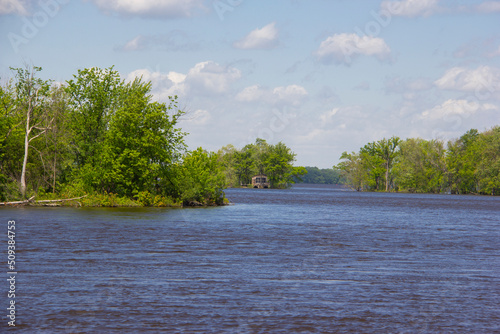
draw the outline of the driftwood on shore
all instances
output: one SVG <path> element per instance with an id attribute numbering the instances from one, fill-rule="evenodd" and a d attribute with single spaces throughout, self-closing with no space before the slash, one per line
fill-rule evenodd
<path id="1" fill-rule="evenodd" d="M 23 201 L 5 202 L 0 202 L 0 206 L 15 205 L 33 205 L 31 204 L 38 205 L 38 204 L 45 205 L 49 205 L 66 201 L 71 201 L 81 199 L 87 197 L 87 195 L 83 196 L 74 198 L 66 199 L 44 200 L 35 201 L 33 200 L 35 196 Z"/>

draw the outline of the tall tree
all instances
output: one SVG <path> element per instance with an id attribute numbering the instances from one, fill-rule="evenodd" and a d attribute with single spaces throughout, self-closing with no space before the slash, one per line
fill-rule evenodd
<path id="1" fill-rule="evenodd" d="M 400 141 L 400 137 L 392 137 L 389 139 L 382 139 L 377 142 L 375 147 L 375 151 L 380 158 L 384 161 L 385 173 L 385 189 L 386 193 L 389 189 L 390 183 L 390 173 L 393 163 L 399 152 L 398 151 Z"/>
<path id="2" fill-rule="evenodd" d="M 180 160 L 181 152 L 184 148 L 183 133 L 176 126 L 178 118 L 184 113 L 177 108 L 176 97 L 170 97 L 170 104 L 152 102 L 150 92 L 152 83 L 145 83 L 140 79 L 136 79 L 123 87 L 119 105 L 109 121 L 109 128 L 105 135 L 99 183 L 99 188 L 108 192 L 112 192 L 131 197 L 141 191 L 146 190 L 152 193 L 163 193 L 169 184 L 164 184 L 160 187 L 161 180 L 170 177 L 169 173 L 174 163 Z"/>
<path id="3" fill-rule="evenodd" d="M 24 139 L 24 151 L 21 176 L 20 179 L 20 189 L 22 197 L 26 197 L 26 176 L 29 152 L 30 143 L 46 132 L 50 127 L 53 120 L 49 115 L 47 105 L 47 99 L 50 87 L 50 81 L 46 81 L 36 77 L 38 72 L 42 71 L 42 67 L 30 66 L 23 68 L 11 68 L 15 73 L 15 94 L 17 103 L 16 107 L 23 116 L 22 118 L 25 130 Z"/>
<path id="4" fill-rule="evenodd" d="M 446 157 L 446 161 L 448 174 L 448 180 L 452 193 L 464 194 L 477 192 L 479 185 L 478 186 L 477 164 L 479 164 L 481 152 L 477 143 L 477 139 L 480 138 L 479 132 L 475 128 L 468 131 L 458 139 L 453 141 L 448 142 Z"/>
<path id="5" fill-rule="evenodd" d="M 357 191 L 361 191 L 365 189 L 367 182 L 368 184 L 369 175 L 362 158 L 358 153 L 354 152 L 350 153 L 346 152 L 343 152 L 340 158 L 342 161 L 332 168 L 339 170 L 343 179 L 343 183 Z"/>
<path id="6" fill-rule="evenodd" d="M 70 97 L 72 136 L 72 146 L 77 164 L 80 168 L 88 163 L 93 164 L 99 162 L 102 145 L 109 122 L 118 104 L 124 84 L 120 77 L 118 72 L 111 67 L 107 69 L 94 68 L 78 70 L 78 74 L 74 76 L 74 79 L 68 81 L 66 89 Z"/>

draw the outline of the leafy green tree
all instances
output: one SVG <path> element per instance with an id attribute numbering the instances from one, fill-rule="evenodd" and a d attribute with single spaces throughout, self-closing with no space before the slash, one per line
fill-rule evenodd
<path id="1" fill-rule="evenodd" d="M 178 118 L 184 113 L 177 108 L 176 97 L 171 97 L 168 107 L 165 103 L 151 102 L 151 83 L 144 83 L 139 78 L 132 82 L 124 85 L 118 107 L 110 119 L 109 128 L 104 138 L 102 161 L 98 171 L 101 175 L 98 181 L 98 189 L 130 197 L 142 191 L 146 190 L 152 193 L 161 193 L 168 188 L 168 184 L 160 185 L 160 180 L 169 178 L 172 173 L 171 168 L 180 158 L 184 145 L 183 138 L 185 134 L 176 127 Z M 168 111 L 173 111 L 173 115 L 169 115 Z"/>
<path id="2" fill-rule="evenodd" d="M 293 181 L 294 176 L 306 173 L 305 169 L 301 169 L 295 168 L 294 170 L 293 164 L 296 155 L 284 143 L 280 142 L 277 144 L 268 146 L 267 151 L 265 155 L 266 159 L 264 162 L 264 171 L 269 180 L 271 188 L 284 188 L 289 186 Z"/>
<path id="3" fill-rule="evenodd" d="M 268 143 L 263 139 L 257 137 L 255 144 L 251 144 L 246 146 L 252 153 L 253 164 L 257 174 L 261 175 L 266 173 L 266 165 L 267 165 L 266 161 L 268 158 L 270 148 Z"/>
<path id="4" fill-rule="evenodd" d="M 75 161 L 78 167 L 84 167 L 87 163 L 96 164 L 99 162 L 106 132 L 111 118 L 120 102 L 124 85 L 123 80 L 121 80 L 118 72 L 111 67 L 107 69 L 94 68 L 78 70 L 78 74 L 74 76 L 74 79 L 68 81 L 66 89 L 70 97 L 71 117 L 72 138 L 71 142 L 75 157 Z M 95 174 L 94 178 L 100 177 Z"/>
<path id="5" fill-rule="evenodd" d="M 182 162 L 177 169 L 177 180 L 181 199 L 185 205 L 208 204 L 223 205 L 225 196 L 223 191 L 226 186 L 223 168 L 218 160 L 218 154 L 205 152 L 201 147 L 196 150 L 185 155 Z"/>
<path id="6" fill-rule="evenodd" d="M 478 131 L 475 129 L 471 129 L 457 140 L 448 142 L 446 157 L 446 163 L 448 174 L 448 181 L 452 193 L 460 194 L 475 193 L 479 187 L 478 180 L 478 176 L 476 173 L 478 163 L 480 159 L 481 153 L 477 144 L 477 140 L 480 136 Z"/>
<path id="7" fill-rule="evenodd" d="M 500 195 L 500 126 L 496 126 L 490 130 L 482 133 L 479 138 L 474 144 L 478 146 L 481 153 L 480 159 L 477 168 L 476 174 L 479 181 L 479 191 L 484 194 L 496 195 Z"/>
<path id="8" fill-rule="evenodd" d="M 343 183 L 355 190 L 360 191 L 365 190 L 370 179 L 369 172 L 365 166 L 363 159 L 360 154 L 354 152 L 350 153 L 346 152 L 343 152 L 340 158 L 342 161 L 332 168 L 339 170 L 343 179 Z"/>
<path id="9" fill-rule="evenodd" d="M 241 175 L 238 175 L 236 168 L 236 159 L 238 151 L 233 145 L 229 144 L 229 145 L 223 147 L 217 152 L 218 156 L 218 160 L 223 169 L 225 176 L 226 180 L 226 184 L 230 186 L 237 186 L 241 184 Z"/>
<path id="10" fill-rule="evenodd" d="M 234 168 L 238 179 L 238 185 L 249 184 L 251 183 L 252 176 L 256 173 L 254 170 L 253 150 L 253 146 L 247 145 L 240 151 L 235 152 L 234 164 Z"/>
<path id="11" fill-rule="evenodd" d="M 361 167 L 365 169 L 368 177 L 366 181 L 366 186 L 371 190 L 380 190 L 382 186 L 383 178 L 385 171 L 384 164 L 384 160 L 381 156 L 377 142 L 370 142 L 360 149 L 359 158 L 360 156 Z"/>
<path id="12" fill-rule="evenodd" d="M 401 148 L 399 160 L 395 167 L 396 183 L 400 189 L 412 192 L 426 192 L 439 193 L 446 189 L 446 172 L 445 151 L 443 143 L 437 140 L 433 140 L 429 141 L 418 138 L 418 139 L 411 138 L 400 143 Z"/>

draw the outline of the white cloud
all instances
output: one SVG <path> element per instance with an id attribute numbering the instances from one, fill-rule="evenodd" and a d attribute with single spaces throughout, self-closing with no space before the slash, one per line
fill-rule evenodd
<path id="1" fill-rule="evenodd" d="M 498 94 L 500 89 L 500 69 L 487 66 L 481 66 L 476 69 L 471 70 L 461 67 L 455 67 L 450 69 L 439 79 L 435 83 L 436 86 L 441 89 L 462 91 L 467 92 L 473 92 L 479 94 Z"/>
<path id="2" fill-rule="evenodd" d="M 480 12 L 485 13 L 491 13 L 500 12 L 500 1 L 486 1 L 477 6 L 477 10 Z"/>
<path id="3" fill-rule="evenodd" d="M 228 91 L 231 83 L 241 78 L 241 71 L 235 68 L 220 65 L 211 61 L 205 61 L 197 64 L 192 68 L 189 71 L 186 77 L 185 82 L 189 85 L 191 89 L 203 94 L 221 94 Z"/>
<path id="4" fill-rule="evenodd" d="M 453 115 L 457 115 L 467 117 L 479 111 L 498 110 L 498 107 L 492 104 L 486 103 L 481 103 L 464 100 L 454 100 L 450 99 L 439 105 L 431 109 L 425 111 L 418 117 L 421 119 L 429 119 L 433 120 L 440 119 L 444 119 L 449 116 Z"/>
<path id="5" fill-rule="evenodd" d="M 166 100 L 168 96 L 177 95 L 185 97 L 215 95 L 226 93 L 230 88 L 230 84 L 241 77 L 241 73 L 238 69 L 223 66 L 211 61 L 205 61 L 197 64 L 185 74 L 172 71 L 167 73 L 163 73 L 159 71 L 153 72 L 147 69 L 141 69 L 131 72 L 125 80 L 130 81 L 137 77 L 142 77 L 144 81 L 152 83 L 152 92 L 156 99 L 161 101 Z"/>
<path id="6" fill-rule="evenodd" d="M 412 0 L 390 1 L 385 0 L 381 4 L 381 9 L 388 11 L 391 15 L 396 16 L 405 16 L 409 17 L 424 16 L 428 16 L 434 13 L 438 10 L 438 0 Z"/>
<path id="7" fill-rule="evenodd" d="M 126 51 L 133 51 L 140 50 L 144 48 L 144 38 L 140 35 L 138 35 L 138 36 L 129 41 L 123 46 L 123 50 Z"/>
<path id="8" fill-rule="evenodd" d="M 320 119 L 322 123 L 327 123 L 331 122 L 334 117 L 338 112 L 341 109 L 337 108 L 335 108 L 331 110 L 320 115 Z"/>
<path id="9" fill-rule="evenodd" d="M 237 94 L 236 98 L 238 101 L 245 102 L 249 102 L 263 100 L 267 100 L 270 96 L 269 92 L 262 88 L 258 85 L 255 85 L 247 87 Z"/>
<path id="10" fill-rule="evenodd" d="M 285 104 L 297 106 L 308 96 L 308 92 L 304 87 L 297 85 L 281 86 L 271 89 L 267 89 L 263 88 L 258 85 L 253 85 L 246 88 L 236 95 L 236 100 L 243 102 L 259 102 L 273 104 Z"/>
<path id="11" fill-rule="evenodd" d="M 360 37 L 359 35 L 352 33 L 351 34 L 343 33 L 331 36 L 322 42 L 316 54 L 319 60 L 325 63 L 332 63 L 330 62 L 343 63 L 349 65 L 352 61 L 352 59 L 360 55 L 374 56 L 381 60 L 388 60 L 391 52 L 390 48 L 382 38 L 367 36 Z"/>
<path id="12" fill-rule="evenodd" d="M 93 0 L 94 3 L 102 10 L 106 12 L 114 12 L 122 15 L 129 16 L 156 17 L 167 18 L 190 17 L 197 10 L 203 8 L 203 0 L 132 0 Z"/>
<path id="13" fill-rule="evenodd" d="M 28 7 L 28 1 L 24 0 L 0 0 L 0 15 L 14 14 L 23 15 L 28 15 L 29 12 Z"/>
<path id="14" fill-rule="evenodd" d="M 253 30 L 245 37 L 239 41 L 233 43 L 233 47 L 240 49 L 272 49 L 278 45 L 278 31 L 274 22 L 267 25 L 262 28 Z"/>

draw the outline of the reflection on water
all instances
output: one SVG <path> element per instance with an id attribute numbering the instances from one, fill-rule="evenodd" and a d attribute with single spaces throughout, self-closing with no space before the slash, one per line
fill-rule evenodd
<path id="1" fill-rule="evenodd" d="M 331 333 L 339 332 L 420 333 L 493 333 L 499 331 L 500 317 L 500 198 L 465 196 L 359 193 L 331 187 L 300 186 L 290 190 L 229 189 L 226 194 L 234 204 L 226 207 L 201 209 L 99 209 L 41 208 L 1 209 L 2 220 L 13 219 L 17 220 L 18 272 L 17 281 L 18 331 L 28 333 Z"/>

